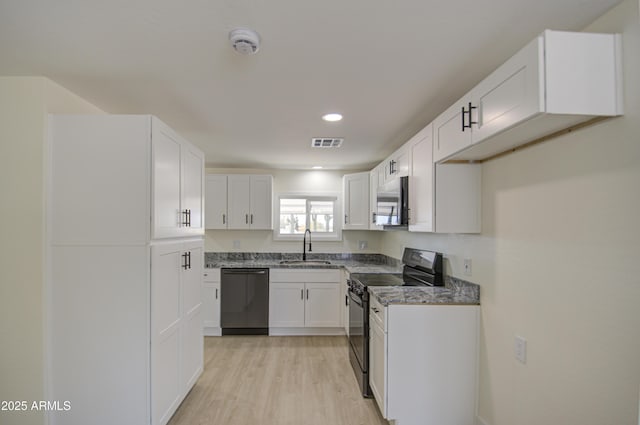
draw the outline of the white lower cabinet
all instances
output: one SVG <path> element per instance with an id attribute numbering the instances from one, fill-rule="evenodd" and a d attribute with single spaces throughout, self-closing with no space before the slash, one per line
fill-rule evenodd
<path id="1" fill-rule="evenodd" d="M 428 305 L 392 305 L 384 308 L 373 298 L 370 308 L 370 384 L 383 417 L 400 425 L 421 425 L 426 423 L 444 425 L 474 424 L 475 419 L 475 409 L 478 345 L 479 306 L 466 305 L 454 306 Z"/>
<path id="2" fill-rule="evenodd" d="M 269 322 L 270 334 L 312 334 L 316 333 L 327 334 L 342 333 L 341 291 L 340 282 L 340 270 L 330 269 L 271 269 L 270 274 L 269 301 Z"/>
<path id="3" fill-rule="evenodd" d="M 220 319 L 220 268 L 215 269 L 206 269 L 203 275 L 203 308 L 202 308 L 204 332 L 205 336 L 221 336 Z"/>
<path id="4" fill-rule="evenodd" d="M 369 360 L 370 370 L 369 383 L 375 398 L 382 414 L 386 417 L 386 381 L 387 377 L 386 372 L 386 345 L 387 341 L 386 334 L 386 328 L 382 320 L 377 316 L 384 311 L 381 307 L 374 307 L 377 311 L 372 308 L 370 312 L 370 319 Z"/>
<path id="5" fill-rule="evenodd" d="M 151 390 L 151 421 L 153 425 L 167 423 L 203 370 L 203 342 L 201 309 L 202 305 L 202 264 L 204 255 L 202 240 L 191 242 L 178 242 L 151 246 Z"/>

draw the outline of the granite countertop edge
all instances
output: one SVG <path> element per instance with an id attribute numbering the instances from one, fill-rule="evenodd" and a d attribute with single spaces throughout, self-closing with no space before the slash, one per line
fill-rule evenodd
<path id="1" fill-rule="evenodd" d="M 264 253 L 205 253 L 205 270 L 216 268 L 258 268 L 281 269 L 345 269 L 350 273 L 402 273 L 402 265 L 400 261 L 380 254 L 309 254 L 309 261 L 331 261 L 331 264 L 280 264 L 280 261 L 295 260 L 300 260 L 300 254 Z M 479 285 L 450 276 L 445 276 L 445 286 L 437 287 L 415 287 L 389 286 L 369 287 L 368 291 L 373 296 L 384 306 L 395 305 L 480 305 L 480 289 Z"/>

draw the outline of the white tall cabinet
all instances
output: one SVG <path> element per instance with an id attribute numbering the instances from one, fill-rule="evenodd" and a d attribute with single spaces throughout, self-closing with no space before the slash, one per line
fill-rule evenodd
<path id="1" fill-rule="evenodd" d="M 203 364 L 202 310 L 203 239 L 203 199 L 204 159 L 201 151 L 183 139 L 155 117 L 135 115 L 90 115 L 84 116 L 51 116 L 47 215 L 49 272 L 47 276 L 47 364 L 50 377 L 46 399 L 72 401 L 72 410 L 48 412 L 51 425 L 109 424 L 166 424 L 202 372 Z"/>

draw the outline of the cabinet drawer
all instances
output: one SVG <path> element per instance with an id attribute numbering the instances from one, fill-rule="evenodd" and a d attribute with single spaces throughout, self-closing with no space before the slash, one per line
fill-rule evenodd
<path id="1" fill-rule="evenodd" d="M 340 283 L 340 270 L 336 269 L 270 269 L 270 282 L 316 282 L 320 283 L 323 282 Z"/>
<path id="2" fill-rule="evenodd" d="M 382 328 L 382 330 L 386 333 L 387 329 L 387 325 L 386 314 L 387 310 L 374 296 L 370 296 L 370 300 L 369 315 L 372 326 L 376 325 Z"/>
<path id="3" fill-rule="evenodd" d="M 206 283 L 215 283 L 220 282 L 220 270 L 219 268 L 216 268 L 212 269 L 205 269 L 204 273 L 203 274 L 203 281 Z"/>

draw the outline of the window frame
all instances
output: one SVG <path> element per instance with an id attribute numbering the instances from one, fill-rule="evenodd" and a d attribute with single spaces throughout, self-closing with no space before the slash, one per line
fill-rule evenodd
<path id="1" fill-rule="evenodd" d="M 312 241 L 342 241 L 342 220 L 340 220 L 341 204 L 341 194 L 334 192 L 291 192 L 287 193 L 278 193 L 275 198 L 273 220 L 274 229 L 273 232 L 273 240 L 282 241 L 303 241 L 304 234 L 284 234 L 280 233 L 280 215 L 281 199 L 305 199 L 308 206 L 308 201 L 333 201 L 333 225 L 334 231 L 330 233 L 312 232 Z M 308 211 L 305 211 L 306 219 L 310 220 Z"/>

